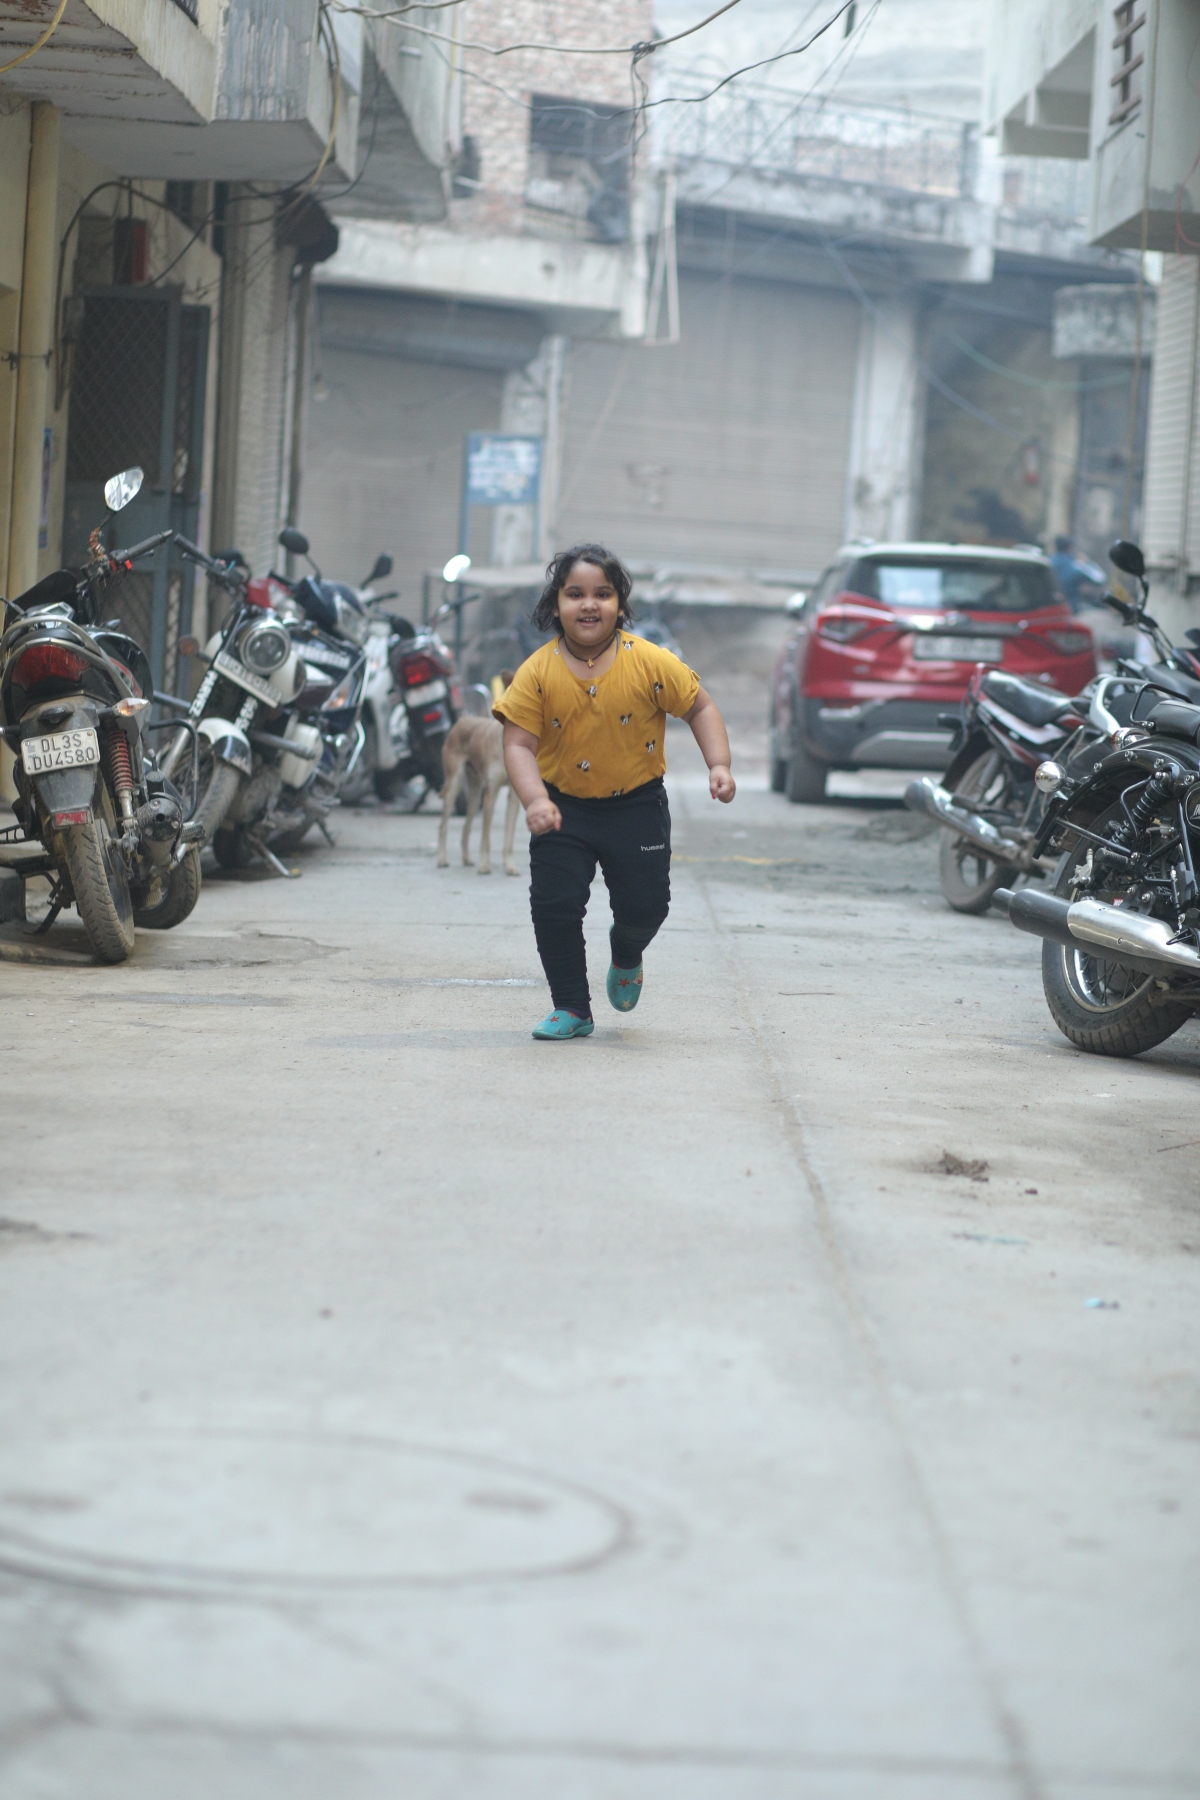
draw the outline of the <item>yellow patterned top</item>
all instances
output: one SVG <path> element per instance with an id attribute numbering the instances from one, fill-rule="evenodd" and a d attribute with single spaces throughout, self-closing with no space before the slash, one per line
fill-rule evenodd
<path id="1" fill-rule="evenodd" d="M 606 672 L 590 681 L 572 673 L 555 638 L 522 663 L 512 684 L 493 708 L 493 718 L 515 724 L 538 738 L 537 762 L 544 780 L 559 790 L 579 798 L 609 798 L 632 790 L 665 773 L 665 715 L 684 716 L 694 704 L 700 688 L 699 676 L 669 651 L 623 631 L 614 661 Z"/>

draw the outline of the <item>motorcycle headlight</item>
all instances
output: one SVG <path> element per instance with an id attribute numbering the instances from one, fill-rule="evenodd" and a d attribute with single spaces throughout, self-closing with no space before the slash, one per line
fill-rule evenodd
<path id="1" fill-rule="evenodd" d="M 338 636 L 361 645 L 365 640 L 371 626 L 370 617 L 350 604 L 341 594 L 335 596 L 335 607 Z"/>
<path id="2" fill-rule="evenodd" d="M 291 654 L 292 646 L 290 635 L 281 624 L 272 619 L 252 624 L 242 635 L 238 645 L 239 654 L 248 667 L 261 675 L 269 675 L 284 664 Z"/>

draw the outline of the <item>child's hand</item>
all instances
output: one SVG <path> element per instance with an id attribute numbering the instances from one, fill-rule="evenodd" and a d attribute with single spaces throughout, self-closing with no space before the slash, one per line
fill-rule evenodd
<path id="1" fill-rule="evenodd" d="M 714 765 L 709 769 L 711 797 L 723 803 L 730 803 L 736 794 L 736 784 L 729 768 L 721 765 Z"/>
<path id="2" fill-rule="evenodd" d="M 531 802 L 526 808 L 526 822 L 531 835 L 542 835 L 550 831 L 556 831 L 561 828 L 562 820 L 560 811 L 547 795 L 543 794 Z"/>

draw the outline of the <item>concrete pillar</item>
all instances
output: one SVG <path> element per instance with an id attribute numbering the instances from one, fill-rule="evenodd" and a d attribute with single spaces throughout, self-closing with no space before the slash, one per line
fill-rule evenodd
<path id="1" fill-rule="evenodd" d="M 540 502 L 536 527 L 532 509 L 526 506 L 497 507 L 493 524 L 493 560 L 498 566 L 509 567 L 522 563 L 547 560 L 553 547 L 561 470 L 565 381 L 568 339 L 555 335 L 544 338 L 532 363 L 507 375 L 502 401 L 500 431 L 543 438 Z"/>
<path id="2" fill-rule="evenodd" d="M 8 594 L 8 558 L 10 537 L 14 438 L 19 361 L 12 360 L 20 350 L 20 316 L 31 120 L 29 105 L 18 105 L 10 112 L 0 111 L 0 598 Z"/>
<path id="3" fill-rule="evenodd" d="M 57 237 L 57 204 L 60 131 L 60 112 L 55 106 L 38 102 L 32 107 L 28 182 L 26 200 L 22 290 L 8 556 L 8 592 L 15 597 L 38 579 L 38 537 L 42 476 L 43 434 L 47 419 L 51 374 L 48 358 L 53 349 Z"/>
<path id="4" fill-rule="evenodd" d="M 289 304 L 294 247 L 277 243 L 272 197 L 242 184 L 231 188 L 226 213 L 221 305 L 217 437 L 214 479 L 212 549 L 239 548 L 256 574 L 264 573 L 277 555 L 276 538 L 287 505 Z"/>
<path id="5" fill-rule="evenodd" d="M 878 300 L 862 308 L 845 507 L 845 538 L 867 537 L 885 541 L 911 537 L 919 510 L 925 410 L 926 385 L 919 367 L 919 301 L 916 294 Z"/>
<path id="6" fill-rule="evenodd" d="M 1064 389 L 1055 397 L 1050 464 L 1047 477 L 1048 487 L 1046 530 L 1046 546 L 1052 550 L 1056 536 L 1073 536 L 1075 528 L 1075 509 L 1079 467 L 1081 397 L 1079 390 Z M 1087 364 L 1079 358 L 1063 361 L 1062 366 L 1067 374 L 1083 380 Z"/>

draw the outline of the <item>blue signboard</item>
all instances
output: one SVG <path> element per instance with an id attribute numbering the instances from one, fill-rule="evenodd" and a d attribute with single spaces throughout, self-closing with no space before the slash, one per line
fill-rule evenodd
<path id="1" fill-rule="evenodd" d="M 536 505 L 539 496 L 542 443 L 541 437 L 507 434 L 470 433 L 466 445 L 466 505 Z"/>
<path id="2" fill-rule="evenodd" d="M 466 554 L 468 544 L 471 507 L 525 506 L 533 509 L 532 542 L 531 554 L 535 554 L 538 537 L 537 509 L 539 505 L 542 444 L 541 436 L 474 432 L 466 436 L 460 526 L 460 552 Z"/>

